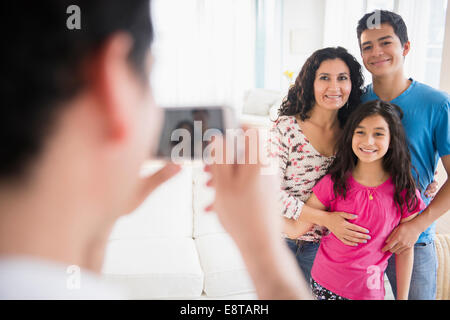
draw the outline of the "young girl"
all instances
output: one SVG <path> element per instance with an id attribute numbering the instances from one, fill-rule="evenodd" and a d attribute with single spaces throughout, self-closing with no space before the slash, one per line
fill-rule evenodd
<path id="1" fill-rule="evenodd" d="M 411 162 L 405 135 L 401 121 L 402 111 L 393 104 L 377 100 L 361 105 L 351 114 L 344 128 L 339 142 L 336 157 L 327 174 L 313 188 L 313 193 L 306 204 L 321 210 L 349 212 L 358 215 L 354 223 L 370 230 L 371 239 L 366 242 L 350 246 L 343 243 L 332 234 L 323 237 L 311 271 L 311 285 L 314 296 L 318 299 L 385 299 L 384 274 L 391 252 L 382 252 L 386 239 L 396 226 L 414 218 L 425 206 L 416 187 L 411 172 Z M 413 252 L 412 247 L 396 255 L 397 281 L 397 299 L 407 299 L 413 263 Z M 304 222 L 291 220 L 285 231 L 289 236 L 298 236 L 308 231 L 313 225 Z"/>

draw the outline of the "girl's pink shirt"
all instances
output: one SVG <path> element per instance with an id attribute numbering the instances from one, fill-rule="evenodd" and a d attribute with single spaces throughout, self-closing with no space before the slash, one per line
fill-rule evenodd
<path id="1" fill-rule="evenodd" d="M 369 230 L 371 238 L 368 242 L 352 246 L 346 245 L 331 233 L 323 237 L 312 268 L 311 275 L 314 280 L 327 289 L 345 298 L 359 300 L 383 300 L 385 295 L 384 280 L 384 272 L 387 266 L 388 260 L 392 253 L 380 251 L 385 245 L 386 240 L 394 228 L 398 226 L 401 220 L 413 214 L 423 210 L 426 206 L 420 196 L 420 192 L 416 190 L 418 204 L 413 211 L 409 212 L 405 204 L 400 215 L 394 200 L 394 185 L 390 178 L 377 187 L 367 187 L 359 183 L 350 175 L 347 184 L 347 191 L 345 199 L 340 195 L 335 199 L 333 188 L 334 183 L 329 175 L 325 175 L 313 188 L 314 194 L 330 212 L 346 212 L 359 216 L 351 222 Z"/>

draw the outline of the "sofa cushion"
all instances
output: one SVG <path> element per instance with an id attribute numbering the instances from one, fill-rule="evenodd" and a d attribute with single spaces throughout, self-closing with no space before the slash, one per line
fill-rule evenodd
<path id="1" fill-rule="evenodd" d="M 192 196 L 192 168 L 186 165 L 178 174 L 166 182 L 158 188 L 133 212 L 120 218 L 113 229 L 111 234 L 110 239 L 143 238 L 150 236 L 167 236 L 192 237 L 193 223 Z M 143 168 L 142 175 L 147 175 L 159 169 L 162 165 L 159 163 L 149 163 Z"/>
<path id="2" fill-rule="evenodd" d="M 244 102 L 242 112 L 243 114 L 247 114 L 265 116 L 269 115 L 269 111 L 273 104 L 277 102 L 280 99 L 281 93 L 277 91 L 258 88 L 246 92 L 244 98 Z"/>
<path id="3" fill-rule="evenodd" d="M 237 247 L 234 242 L 228 234 L 214 234 L 202 236 L 195 240 L 200 259 L 200 261 L 204 274 L 204 291 L 208 297 L 219 297 L 229 295 L 241 294 L 255 291 L 253 284 Z"/>
<path id="4" fill-rule="evenodd" d="M 435 240 L 436 253 L 438 261 L 437 280 L 437 285 L 436 300 L 450 300 L 450 234 L 437 234 Z"/>
<path id="5" fill-rule="evenodd" d="M 207 296 L 204 292 L 201 297 L 197 298 L 193 298 L 192 300 L 258 300 L 258 296 L 257 296 L 256 292 L 249 292 L 241 294 L 236 294 L 224 296 L 217 297 Z"/>
<path id="6" fill-rule="evenodd" d="M 193 238 L 173 237 L 158 237 L 154 238 L 131 240 L 113 240 L 108 242 L 102 274 L 107 282 L 123 287 L 131 299 L 178 298 L 185 298 L 200 297 L 202 293 L 204 276 L 201 268 L 195 244 Z"/>

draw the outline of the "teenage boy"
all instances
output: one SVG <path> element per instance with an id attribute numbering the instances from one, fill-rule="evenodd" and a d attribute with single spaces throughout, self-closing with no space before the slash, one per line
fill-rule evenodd
<path id="1" fill-rule="evenodd" d="M 124 298 L 121 293 L 104 285 L 99 278 L 107 241 L 115 221 L 122 215 L 132 211 L 159 185 L 178 172 L 180 167 L 172 164 L 146 179 L 138 178 L 141 164 L 156 146 L 161 125 L 161 114 L 155 106 L 149 82 L 151 64 L 150 45 L 152 41 L 152 26 L 148 0 L 125 1 L 121 0 L 48 0 L 36 2 L 9 2 L 4 7 L 4 59 L 7 63 L 3 69 L 2 102 L 0 121 L 0 246 L 0 299 Z M 269 206 L 270 197 L 263 198 L 256 190 L 275 193 L 276 182 L 266 186 L 254 166 L 240 165 L 213 166 L 214 184 L 218 190 L 213 208 L 238 245 L 261 298 L 311 298 L 294 259 L 278 235 L 282 229 L 275 229 L 277 218 Z M 230 202 L 241 204 L 232 211 L 225 206 Z M 70 279 L 79 274 L 79 286 Z"/>
<path id="2" fill-rule="evenodd" d="M 398 253 L 414 245 L 414 264 L 409 295 L 409 299 L 421 300 L 426 299 L 435 299 L 436 294 L 437 260 L 434 244 L 435 228 L 435 221 L 450 209 L 450 184 L 448 179 L 431 202 L 424 194 L 425 189 L 432 181 L 439 157 L 448 175 L 450 171 L 450 99 L 448 94 L 421 83 L 404 75 L 404 61 L 411 48 L 407 33 L 407 28 L 402 18 L 398 14 L 388 11 L 376 11 L 365 15 L 358 21 L 357 34 L 363 62 L 368 71 L 372 74 L 372 84 L 368 85 L 362 97 L 363 102 L 379 99 L 391 102 L 401 107 L 404 113 L 403 122 L 408 138 L 413 165 L 417 171 L 413 173 L 422 192 L 422 198 L 428 206 L 421 214 L 411 221 L 396 228 L 388 238 L 383 251 Z M 393 290 L 396 297 L 396 279 L 395 258 L 394 254 L 389 261 L 388 268 L 386 272 Z M 380 22 L 373 26 L 374 21 Z"/>

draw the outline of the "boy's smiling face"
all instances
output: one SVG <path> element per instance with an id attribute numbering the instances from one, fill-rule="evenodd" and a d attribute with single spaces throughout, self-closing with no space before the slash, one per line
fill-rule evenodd
<path id="1" fill-rule="evenodd" d="M 410 47 L 410 43 L 409 41 L 402 45 L 400 39 L 395 33 L 393 27 L 387 23 L 382 23 L 378 29 L 368 29 L 362 32 L 360 40 L 361 46 L 360 48 L 363 62 L 367 70 L 375 77 L 390 75 L 394 74 L 398 72 L 403 72 L 404 57 L 408 54 Z"/>

